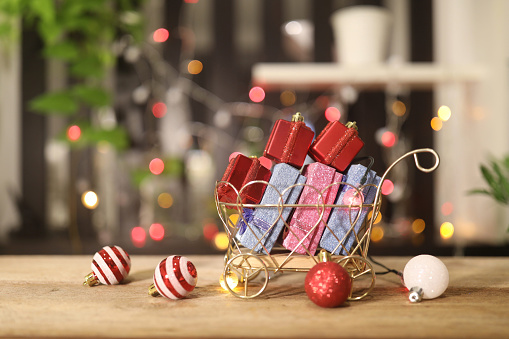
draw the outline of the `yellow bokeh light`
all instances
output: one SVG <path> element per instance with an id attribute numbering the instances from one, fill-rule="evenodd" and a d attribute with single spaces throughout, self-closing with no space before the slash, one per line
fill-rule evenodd
<path id="1" fill-rule="evenodd" d="M 397 100 L 393 102 L 392 106 L 392 110 L 395 115 L 400 117 L 405 115 L 406 111 L 406 106 L 402 101 L 398 100 Z"/>
<path id="2" fill-rule="evenodd" d="M 450 119 L 451 115 L 451 111 L 449 107 L 442 105 L 438 110 L 437 116 L 443 121 L 447 121 Z"/>
<path id="3" fill-rule="evenodd" d="M 162 208 L 170 208 L 173 204 L 174 201 L 172 195 L 168 193 L 160 193 L 157 199 L 158 203 L 158 205 Z"/>
<path id="4" fill-rule="evenodd" d="M 377 242 L 383 239 L 384 235 L 384 232 L 382 227 L 380 226 L 375 226 L 372 228 L 371 235 L 371 239 L 373 242 Z"/>
<path id="5" fill-rule="evenodd" d="M 454 227 L 452 223 L 448 222 L 444 222 L 440 227 L 440 234 L 443 239 L 448 239 L 452 237 L 454 233 Z"/>
<path id="6" fill-rule="evenodd" d="M 434 117 L 431 121 L 431 128 L 436 131 L 437 131 L 441 130 L 442 126 L 442 120 L 440 118 L 436 117 Z"/>
<path id="7" fill-rule="evenodd" d="M 240 216 L 238 215 L 240 214 L 233 214 L 229 217 L 230 224 L 233 228 L 237 223 Z"/>
<path id="8" fill-rule="evenodd" d="M 229 272 L 226 279 L 227 283 L 231 290 L 235 289 L 237 287 L 238 283 L 239 280 L 237 275 L 235 273 L 231 272 Z M 219 280 L 220 285 L 224 290 L 228 290 L 225 284 L 224 277 L 224 276 L 222 273 Z"/>
<path id="9" fill-rule="evenodd" d="M 89 209 L 95 209 L 98 205 L 99 202 L 98 197 L 96 193 L 92 191 L 87 191 L 82 194 L 81 199 L 84 206 Z"/>
<path id="10" fill-rule="evenodd" d="M 203 63 L 198 60 L 193 60 L 188 63 L 188 72 L 195 75 L 201 73 L 201 72 L 203 69 Z"/>
<path id="11" fill-rule="evenodd" d="M 419 234 L 423 232 L 425 228 L 425 221 L 422 219 L 417 219 L 412 222 L 412 231 L 417 234 Z"/>
<path id="12" fill-rule="evenodd" d="M 374 222 L 372 223 L 374 224 L 378 224 L 381 220 L 382 218 L 382 214 L 379 212 Z M 370 211 L 368 215 L 368 220 L 370 220 L 372 216 L 373 211 Z"/>
<path id="13" fill-rule="evenodd" d="M 294 92 L 289 90 L 286 90 L 281 93 L 280 98 L 281 103 L 285 106 L 291 106 L 295 104 L 296 100 L 296 96 Z"/>
<path id="14" fill-rule="evenodd" d="M 229 244 L 229 240 L 228 235 L 224 232 L 218 232 L 214 237 L 213 241 L 215 246 L 218 250 L 225 250 L 227 249 Z"/>

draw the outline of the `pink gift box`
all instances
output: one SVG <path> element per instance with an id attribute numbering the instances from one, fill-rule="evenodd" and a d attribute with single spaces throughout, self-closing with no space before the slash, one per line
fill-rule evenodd
<path id="1" fill-rule="evenodd" d="M 325 228 L 326 223 L 332 208 L 325 208 L 321 220 L 319 219 L 322 212 L 322 207 L 297 207 L 289 224 L 290 228 L 287 233 L 283 241 L 283 246 L 290 250 L 294 250 L 302 239 L 304 239 L 301 245 L 294 251 L 298 253 L 305 254 L 307 248 L 312 255 L 316 252 L 321 236 Z M 311 186 L 305 186 L 297 204 L 315 205 L 328 204 L 334 204 L 335 199 L 339 190 L 340 184 L 333 185 L 326 189 L 328 185 L 337 182 L 341 182 L 342 174 L 337 172 L 334 168 L 320 163 L 313 163 L 306 166 L 303 173 L 307 178 L 306 184 Z M 327 189 L 322 194 L 323 201 L 318 193 Z"/>

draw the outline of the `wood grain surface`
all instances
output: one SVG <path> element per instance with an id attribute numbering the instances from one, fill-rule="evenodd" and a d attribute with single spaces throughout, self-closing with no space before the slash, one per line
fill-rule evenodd
<path id="1" fill-rule="evenodd" d="M 496 338 L 509 337 L 509 258 L 442 258 L 450 273 L 450 284 L 443 296 L 416 304 L 407 301 L 406 292 L 397 276 L 393 274 L 377 277 L 375 289 L 364 300 L 349 302 L 335 309 L 323 309 L 310 302 L 304 291 L 305 273 L 284 273 L 270 280 L 265 292 L 255 299 L 245 300 L 234 297 L 220 287 L 217 281 L 223 269 L 223 256 L 188 256 L 198 270 L 198 285 L 187 299 L 175 301 L 147 295 L 147 290 L 152 281 L 153 270 L 162 258 L 154 256 L 132 256 L 132 268 L 127 282 L 120 285 L 86 287 L 82 285 L 83 277 L 90 272 L 91 256 L 0 256 L 0 336 L 5 337 L 153 338 L 341 338 Z M 401 270 L 410 258 L 381 257 L 376 259 L 393 268 Z"/>

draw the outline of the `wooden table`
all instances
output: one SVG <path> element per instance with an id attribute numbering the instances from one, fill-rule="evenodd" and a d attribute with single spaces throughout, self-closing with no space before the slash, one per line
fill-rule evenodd
<path id="1" fill-rule="evenodd" d="M 198 286 L 187 299 L 176 301 L 147 295 L 147 288 L 152 282 L 153 270 L 162 258 L 154 256 L 132 256 L 132 270 L 127 283 L 116 286 L 83 287 L 83 277 L 90 272 L 91 256 L 0 256 L 0 337 L 112 337 L 145 338 L 175 337 L 180 338 L 230 338 L 234 337 L 253 338 L 327 338 L 338 337 L 389 338 L 432 337 L 455 338 L 494 338 L 509 337 L 509 258 L 442 258 L 450 273 L 450 286 L 441 298 L 413 304 L 407 301 L 406 292 L 396 275 L 377 276 L 375 288 L 367 298 L 333 309 L 322 309 L 308 300 L 303 287 L 305 273 L 284 273 L 283 278 L 271 280 L 265 292 L 253 300 L 238 299 L 222 289 L 217 282 L 223 267 L 223 256 L 188 256 L 198 269 Z M 401 270 L 410 258 L 375 258 L 390 267 Z"/>

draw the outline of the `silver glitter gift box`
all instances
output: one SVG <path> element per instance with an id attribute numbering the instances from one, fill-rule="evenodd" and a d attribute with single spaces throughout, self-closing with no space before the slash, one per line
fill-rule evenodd
<path id="1" fill-rule="evenodd" d="M 276 207 L 257 207 L 254 211 L 252 219 L 241 238 L 241 242 L 244 246 L 254 250 L 256 252 L 270 252 L 277 240 L 293 208 L 289 207 L 283 208 L 280 216 L 280 208 Z M 280 203 L 281 194 L 283 194 L 283 204 L 295 204 L 304 186 L 296 186 L 287 190 L 288 187 L 297 184 L 304 184 L 306 181 L 306 177 L 300 174 L 299 170 L 285 163 L 280 163 L 273 167 L 271 178 L 260 203 L 261 205 L 265 205 L 269 204 L 276 205 Z"/>
<path id="2" fill-rule="evenodd" d="M 320 247 L 332 253 L 336 254 L 347 255 L 345 250 L 350 251 L 355 240 L 355 236 L 359 231 L 367 215 L 371 208 L 365 207 L 361 209 L 359 218 L 355 223 L 351 232 L 352 222 L 356 219 L 359 212 L 359 208 L 337 207 L 332 210 L 327 224 L 329 228 L 326 228 L 320 241 Z M 359 188 L 364 198 L 363 204 L 373 204 L 377 189 L 378 188 L 371 185 L 379 186 L 381 178 L 373 171 L 367 169 L 364 165 L 356 164 L 351 166 L 346 175 L 344 176 L 343 181 L 356 187 Z M 343 185 L 340 193 L 335 203 L 337 205 L 354 205 L 359 204 L 361 199 L 355 197 L 357 191 L 352 187 L 348 185 Z M 342 240 L 342 245 L 338 246 Z M 364 180 L 364 183 L 360 183 Z"/>

